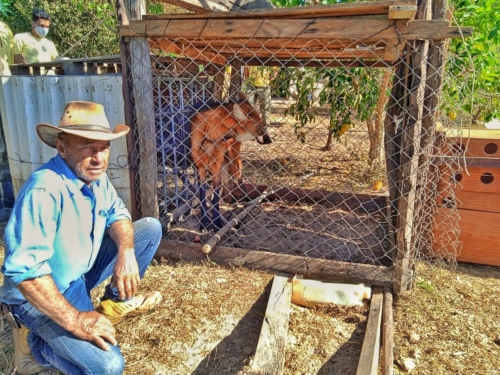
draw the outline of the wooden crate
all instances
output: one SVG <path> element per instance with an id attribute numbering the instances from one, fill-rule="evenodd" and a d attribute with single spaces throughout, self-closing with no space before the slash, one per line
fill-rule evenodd
<path id="1" fill-rule="evenodd" d="M 457 258 L 459 261 L 500 266 L 500 191 L 500 131 L 482 130 L 465 131 L 462 138 L 450 138 L 456 143 L 451 147 L 452 151 L 461 154 L 466 162 L 463 170 L 453 172 L 441 170 L 441 179 L 438 185 L 437 212 L 435 217 L 434 236 L 434 254 L 438 256 L 447 256 L 455 244 L 446 244 L 447 237 L 442 235 L 447 231 L 455 230 L 449 226 L 451 222 L 445 219 L 454 213 L 450 210 L 457 209 L 460 234 L 458 240 L 463 244 Z M 450 181 L 452 187 L 450 192 Z"/>

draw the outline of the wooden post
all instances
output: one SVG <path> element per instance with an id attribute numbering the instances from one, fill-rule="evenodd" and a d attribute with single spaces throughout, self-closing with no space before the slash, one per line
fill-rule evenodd
<path id="1" fill-rule="evenodd" d="M 231 69 L 231 75 L 229 89 L 229 98 L 236 100 L 238 96 L 241 91 L 243 80 L 242 73 L 241 69 L 242 65 L 241 61 L 234 59 L 230 61 Z"/>
<path id="2" fill-rule="evenodd" d="M 422 134 L 420 147 L 423 150 L 434 147 L 436 120 L 438 112 L 439 99 L 441 92 L 446 58 L 447 40 L 432 41 L 429 46 L 424 105 L 424 111 L 422 119 Z M 431 177 L 426 178 L 427 186 L 422 188 L 422 197 L 418 211 L 420 215 L 419 226 L 417 230 L 417 248 L 421 251 L 432 252 L 432 242 L 433 218 L 436 212 L 437 186 L 436 188 L 437 181 Z M 446 19 L 447 15 L 447 0 L 433 0 L 432 5 L 432 19 Z M 421 155 L 419 162 L 419 170 L 426 172 L 431 174 L 428 155 Z"/>
<path id="3" fill-rule="evenodd" d="M 134 221 L 138 219 L 139 217 L 137 210 L 137 198 L 136 175 L 134 166 L 137 159 L 137 155 L 134 142 L 134 138 L 136 138 L 137 130 L 133 120 L 133 111 L 132 92 L 130 72 L 129 71 L 127 62 L 130 58 L 128 43 L 125 37 L 120 37 L 120 54 L 122 73 L 122 93 L 124 100 L 124 107 L 125 123 L 130 127 L 130 131 L 127 135 L 126 139 L 127 141 L 128 161 L 130 185 L 131 205 L 131 216 Z M 116 2 L 118 26 L 129 25 L 129 19 L 124 5 L 123 0 L 117 0 Z"/>
<path id="4" fill-rule="evenodd" d="M 129 21 L 130 20 L 140 20 L 142 19 L 142 15 L 146 13 L 146 1 L 144 0 L 117 0 L 120 1 L 124 1 L 125 9 L 127 13 Z"/>
<path id="5" fill-rule="evenodd" d="M 395 292 L 399 294 L 407 289 L 412 278 L 413 259 L 411 258 L 415 253 L 415 238 L 414 234 L 415 228 L 416 203 L 417 197 L 418 167 L 420 148 L 420 140 L 422 125 L 423 105 L 425 89 L 428 46 L 428 41 L 414 41 L 410 63 L 410 75 L 408 83 L 409 102 L 406 110 L 409 117 L 402 123 L 399 178 L 399 196 L 397 209 L 396 232 L 397 253 L 395 263 Z M 426 19 L 427 6 L 431 0 L 420 0 L 417 13 L 419 19 Z"/>
<path id="6" fill-rule="evenodd" d="M 159 218 L 159 212 L 157 194 L 157 179 L 156 132 L 154 114 L 154 103 L 150 54 L 148 39 L 143 37 L 133 37 L 127 42 L 122 40 L 121 44 L 125 51 L 122 50 L 122 59 L 126 62 L 122 66 L 126 72 L 124 86 L 124 93 L 127 97 L 128 105 L 133 104 L 132 111 L 128 107 L 129 116 L 135 114 L 134 132 L 131 136 L 139 143 L 137 148 L 132 144 L 132 150 L 139 150 L 131 154 L 131 161 L 138 171 L 138 178 L 133 175 L 133 183 L 138 183 L 138 189 L 134 185 L 136 204 L 136 216 L 141 217 L 149 216 Z M 117 11 L 119 16 L 123 18 L 126 12 L 128 20 L 141 20 L 146 8 L 145 0 L 117 0 L 120 7 Z"/>

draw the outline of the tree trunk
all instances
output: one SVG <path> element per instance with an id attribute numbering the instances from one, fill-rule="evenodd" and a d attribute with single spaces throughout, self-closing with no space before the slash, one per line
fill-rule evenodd
<path id="1" fill-rule="evenodd" d="M 368 130 L 370 143 L 368 164 L 372 166 L 374 161 L 377 159 L 380 154 L 384 125 L 384 112 L 386 104 L 388 100 L 387 92 L 392 74 L 392 69 L 387 67 L 382 77 L 379 95 L 373 118 L 367 120 L 366 122 Z"/>
<path id="2" fill-rule="evenodd" d="M 325 151 L 331 151 L 331 146 L 333 135 L 333 130 L 331 129 L 329 129 L 327 141 L 326 145 L 320 150 Z"/>

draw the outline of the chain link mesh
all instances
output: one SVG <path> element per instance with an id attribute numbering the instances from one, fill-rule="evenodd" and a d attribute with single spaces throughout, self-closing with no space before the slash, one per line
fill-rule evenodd
<path id="1" fill-rule="evenodd" d="M 393 266 L 399 255 L 407 258 L 401 271 L 411 277 L 416 261 L 425 257 L 438 257 L 454 261 L 460 250 L 457 206 L 454 198 L 458 183 L 452 176 L 461 168 L 462 149 L 456 150 L 462 135 L 456 126 L 452 138 L 445 133 L 456 124 L 440 112 L 441 82 L 446 80 L 442 67 L 446 54 L 446 42 L 410 42 L 381 40 L 367 44 L 359 40 L 297 40 L 284 42 L 278 38 L 234 40 L 139 37 L 141 48 L 129 46 L 130 84 L 133 88 L 136 149 L 132 167 L 136 172 L 137 209 L 141 215 L 157 211 L 165 230 L 165 238 L 187 242 L 207 241 L 221 227 L 236 217 L 245 216 L 221 237 L 219 245 L 325 259 L 385 266 Z M 241 168 L 231 152 L 232 142 L 246 139 L 234 130 L 223 131 L 224 126 L 246 126 L 248 136 L 248 123 L 255 127 L 263 125 L 273 143 L 260 144 L 252 139 L 241 144 Z M 198 145 L 205 154 L 206 184 L 192 158 L 194 117 L 211 131 Z M 396 246 L 401 237 L 411 252 L 402 255 Z M 214 200 L 214 183 L 222 181 L 220 201 Z M 245 119 L 239 121 L 233 102 L 240 103 Z M 155 107 L 138 107 L 137 96 L 151 95 L 151 102 L 140 100 L 141 105 Z M 251 110 L 244 110 L 243 100 L 248 101 L 259 117 L 256 121 Z M 418 58 L 427 69 L 415 71 Z M 144 174 L 147 169 L 157 171 L 154 176 Z M 425 85 L 434 78 L 438 85 Z M 199 193 L 207 188 L 206 200 Z M 203 215 L 208 216 L 209 223 L 202 223 Z M 217 210 L 223 218 L 217 223 Z M 150 165 L 141 173 L 144 163 Z M 402 231 L 400 220 L 406 220 Z"/>

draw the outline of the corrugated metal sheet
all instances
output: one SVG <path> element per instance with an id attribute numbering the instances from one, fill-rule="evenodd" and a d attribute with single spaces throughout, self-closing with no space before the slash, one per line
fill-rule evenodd
<path id="1" fill-rule="evenodd" d="M 56 154 L 55 150 L 47 146 L 39 140 L 36 131 L 36 125 L 43 122 L 57 126 L 65 104 L 69 101 L 75 100 L 94 101 L 103 105 L 109 121 L 112 127 L 119 123 L 124 124 L 124 106 L 122 92 L 122 75 L 79 75 L 77 76 L 19 76 L 1 77 L 2 83 L 0 90 L 0 107 L 9 161 L 10 171 L 16 196 L 21 186 L 32 172 Z M 119 194 L 129 209 L 131 208 L 130 185 L 126 141 L 124 137 L 112 142 L 110 161 L 108 174 Z"/>

